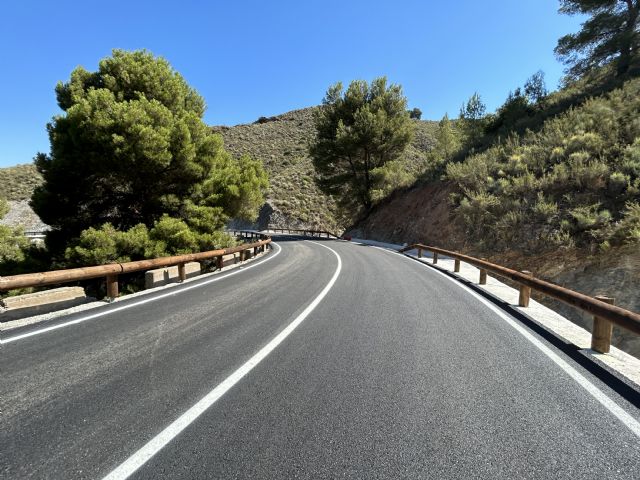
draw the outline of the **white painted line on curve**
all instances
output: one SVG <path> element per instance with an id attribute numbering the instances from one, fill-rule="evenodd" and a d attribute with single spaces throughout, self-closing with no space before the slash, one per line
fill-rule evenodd
<path id="1" fill-rule="evenodd" d="M 329 247 L 316 242 L 310 241 L 331 251 L 336 257 L 338 261 L 337 267 L 331 279 L 315 299 L 282 331 L 221 383 L 141 448 L 106 476 L 103 480 L 125 480 L 155 455 L 201 415 L 266 357 L 288 336 L 296 329 L 319 304 L 335 283 L 342 269 L 342 263 L 341 258 L 337 252 Z"/>
<path id="2" fill-rule="evenodd" d="M 482 303 L 490 309 L 506 322 L 550 359 L 590 394 L 594 398 L 607 409 L 638 437 L 640 437 L 640 423 L 586 378 L 543 343 L 524 327 L 518 323 L 498 307 L 465 285 L 457 281 L 439 270 L 421 262 L 418 262 L 427 268 L 449 280 Z M 389 249 L 373 246 L 376 248 L 402 257 L 409 261 L 415 263 L 416 261 L 402 254 Z"/>
<path id="3" fill-rule="evenodd" d="M 236 270 L 193 285 L 185 286 L 176 288 L 166 293 L 157 295 L 141 300 L 93 314 L 89 315 L 73 320 L 17 335 L 0 340 L 0 345 L 12 342 L 69 326 L 77 324 L 103 316 L 152 302 L 175 295 L 216 282 L 263 264 L 276 257 L 281 251 L 281 247 L 277 244 L 272 242 L 277 248 L 276 252 L 260 262 L 240 268 Z M 152 291 L 149 295 L 153 295 Z"/>

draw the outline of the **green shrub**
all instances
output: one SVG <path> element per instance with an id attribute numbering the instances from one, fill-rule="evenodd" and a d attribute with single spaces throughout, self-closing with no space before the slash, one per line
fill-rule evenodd
<path id="1" fill-rule="evenodd" d="M 99 229 L 91 228 L 84 230 L 75 244 L 66 249 L 65 254 L 67 265 L 74 266 L 99 265 L 103 264 L 114 263 L 218 249 L 235 245 L 235 241 L 230 235 L 219 231 L 199 233 L 192 229 L 182 220 L 170 217 L 164 216 L 154 224 L 153 228 L 149 229 L 143 224 L 137 225 L 126 231 L 118 231 L 110 224 L 105 224 Z"/>
<path id="2" fill-rule="evenodd" d="M 21 262 L 25 260 L 25 250 L 27 250 L 29 246 L 29 242 L 21 228 L 14 228 L 2 225 L 0 225 L 0 265 L 10 262 Z"/>
<path id="3" fill-rule="evenodd" d="M 636 202 L 627 202 L 623 216 L 619 223 L 616 226 L 611 238 L 612 241 L 619 244 L 622 243 L 635 243 L 640 242 L 640 203 Z"/>
<path id="4" fill-rule="evenodd" d="M 539 131 L 527 133 L 521 137 L 513 135 L 481 153 L 469 156 L 460 163 L 449 163 L 446 168 L 446 178 L 457 184 L 458 190 L 454 205 L 456 215 L 466 227 L 467 232 L 473 232 L 480 242 L 493 248 L 512 248 L 543 249 L 558 246 L 594 246 L 635 241 L 637 235 L 636 208 L 640 195 L 640 79 L 627 81 L 623 87 L 600 97 L 594 98 L 547 121 Z"/>

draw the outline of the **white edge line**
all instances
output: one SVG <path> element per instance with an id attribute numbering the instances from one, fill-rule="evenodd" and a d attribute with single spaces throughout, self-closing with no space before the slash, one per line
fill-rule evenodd
<path id="1" fill-rule="evenodd" d="M 198 283 L 193 285 L 179 287 L 163 294 L 155 295 L 150 298 L 130 303 L 73 320 L 17 335 L 0 340 L 0 345 L 5 344 L 48 332 L 104 316 L 158 300 L 207 285 L 246 271 L 254 267 L 264 264 L 277 256 L 281 252 L 281 248 L 277 243 L 271 242 L 279 249 L 272 255 L 268 255 L 267 258 L 257 263 L 243 267 L 225 274 Z M 153 295 L 153 291 L 148 294 Z"/>
<path id="2" fill-rule="evenodd" d="M 549 358 L 582 387 L 601 404 L 606 408 L 638 437 L 640 437 L 640 423 L 586 378 L 549 348 L 545 345 L 524 327 L 519 324 L 506 313 L 498 307 L 465 285 L 436 268 L 433 268 L 422 262 L 418 263 L 449 280 L 489 308 L 500 317 Z M 381 247 L 373 246 L 373 247 L 400 256 L 416 264 L 416 260 L 398 252 L 393 250 Z"/>
<path id="3" fill-rule="evenodd" d="M 338 253 L 329 247 L 316 242 L 309 241 L 330 250 L 336 257 L 339 263 L 331 279 L 317 297 L 282 331 L 221 383 L 141 448 L 132 455 L 104 478 L 103 480 L 125 480 L 155 455 L 201 415 L 266 357 L 288 336 L 295 330 L 317 306 L 327 294 L 335 283 L 342 269 L 342 262 Z"/>

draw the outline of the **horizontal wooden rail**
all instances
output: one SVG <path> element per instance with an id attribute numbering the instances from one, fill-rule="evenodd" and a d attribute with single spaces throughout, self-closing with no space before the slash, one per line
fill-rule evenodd
<path id="1" fill-rule="evenodd" d="M 225 255 L 240 253 L 242 261 L 245 251 L 253 249 L 254 253 L 264 250 L 271 242 L 269 235 L 261 235 L 261 240 L 252 243 L 244 244 L 235 247 L 195 253 L 128 262 L 51 271 L 0 277 L 0 292 L 21 288 L 36 287 L 73 282 L 105 277 L 107 285 L 107 296 L 112 299 L 118 296 L 118 286 L 117 279 L 118 275 L 178 265 L 180 279 L 185 280 L 185 263 L 212 259 L 220 259 Z M 218 267 L 221 268 L 222 261 L 218 261 Z"/>
<path id="2" fill-rule="evenodd" d="M 474 257 L 436 247 L 419 244 L 413 244 L 398 250 L 402 253 L 412 250 L 418 250 L 418 256 L 422 257 L 422 251 L 428 251 L 434 254 L 434 264 L 439 254 L 455 259 L 456 263 L 454 271 L 459 271 L 459 261 L 470 264 L 480 269 L 480 280 L 489 272 L 516 282 L 521 286 L 519 304 L 524 307 L 528 306 L 529 291 L 534 290 L 583 311 L 594 315 L 594 325 L 596 325 L 592 332 L 592 348 L 603 353 L 608 353 L 611 339 L 610 333 L 607 342 L 602 341 L 603 322 L 610 322 L 634 333 L 640 336 L 640 314 L 614 305 L 611 299 L 604 297 L 595 298 L 534 277 L 530 272 L 521 272 Z"/>
<path id="3" fill-rule="evenodd" d="M 289 228 L 275 227 L 270 225 L 266 228 L 270 232 L 276 233 L 291 234 L 300 234 L 303 236 L 319 237 L 320 238 L 324 237 L 327 238 L 340 238 L 339 236 L 331 232 L 311 229 L 295 229 Z"/>

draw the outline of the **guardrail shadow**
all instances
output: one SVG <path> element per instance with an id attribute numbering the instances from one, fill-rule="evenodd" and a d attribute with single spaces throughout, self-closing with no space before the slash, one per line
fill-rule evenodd
<path id="1" fill-rule="evenodd" d="M 580 347 L 566 341 L 537 322 L 531 316 L 516 308 L 516 304 L 509 303 L 486 290 L 474 282 L 464 278 L 442 267 L 421 261 L 426 258 L 420 259 L 410 256 L 406 257 L 434 269 L 463 284 L 507 313 L 521 324 L 538 335 L 566 355 L 604 383 L 618 394 L 637 408 L 640 408 L 640 393 L 634 383 L 627 379 L 615 374 L 613 370 L 601 363 L 596 363 L 593 359 L 582 353 Z"/>

